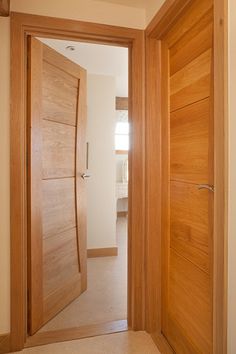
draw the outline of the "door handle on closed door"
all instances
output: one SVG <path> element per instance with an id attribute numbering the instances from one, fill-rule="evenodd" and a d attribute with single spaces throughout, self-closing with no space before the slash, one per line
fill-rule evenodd
<path id="1" fill-rule="evenodd" d="M 215 190 L 214 186 L 212 185 L 204 184 L 200 184 L 199 186 L 198 184 L 198 189 L 201 190 L 202 189 L 206 189 L 212 192 L 216 191 Z"/>
<path id="2" fill-rule="evenodd" d="M 87 179 L 91 177 L 92 176 L 88 173 L 84 173 L 80 176 L 84 179 Z"/>

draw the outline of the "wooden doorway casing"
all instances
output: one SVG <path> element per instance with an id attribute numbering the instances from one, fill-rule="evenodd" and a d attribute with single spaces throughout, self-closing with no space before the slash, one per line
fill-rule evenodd
<path id="1" fill-rule="evenodd" d="M 131 147 L 129 155 L 130 165 L 129 198 L 128 252 L 128 321 L 129 327 L 135 330 L 145 329 L 144 308 L 145 303 L 144 298 L 144 256 L 145 233 L 144 210 L 144 158 L 145 154 L 144 143 L 145 110 L 144 99 L 145 58 L 144 31 L 119 27 L 69 20 L 16 13 L 11 13 L 11 318 L 10 351 L 23 350 L 27 334 L 27 275 L 26 271 L 27 253 L 27 161 L 28 157 L 27 142 L 27 36 L 33 36 L 82 41 L 127 47 L 129 51 L 129 107 L 131 127 Z"/>
<path id="2" fill-rule="evenodd" d="M 161 243 L 162 233 L 162 212 L 167 206 L 167 198 L 163 191 L 165 184 L 165 172 L 168 168 L 166 160 L 161 160 L 168 132 L 165 128 L 165 120 L 168 115 L 163 100 L 168 89 L 165 74 L 166 64 L 162 47 L 162 42 L 165 35 L 176 22 L 187 7 L 191 5 L 192 0 L 167 0 L 148 27 L 146 31 L 146 85 L 147 89 L 146 96 L 146 168 L 148 172 L 146 183 L 146 214 L 147 240 L 146 257 L 147 261 L 146 316 L 146 329 L 151 333 L 154 340 L 162 353 L 173 354 L 173 350 L 163 334 L 161 322 L 162 290 L 160 285 L 163 280 L 161 271 L 162 265 Z M 213 102 L 214 122 L 214 175 L 215 187 L 214 206 L 213 267 L 213 354 L 227 354 L 227 162 L 228 158 L 227 135 L 227 1 L 214 0 L 214 98 Z"/>

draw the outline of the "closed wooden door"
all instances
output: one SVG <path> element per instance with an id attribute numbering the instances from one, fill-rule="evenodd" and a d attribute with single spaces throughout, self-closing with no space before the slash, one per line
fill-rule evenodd
<path id="1" fill-rule="evenodd" d="M 213 282 L 212 277 L 213 255 L 213 230 L 214 166 L 213 136 L 214 132 L 212 103 L 213 93 L 213 4 L 212 0 L 193 0 L 179 17 L 178 21 L 169 29 L 162 41 L 163 95 L 163 182 L 164 188 L 162 210 L 162 332 L 174 350 L 178 354 L 207 354 L 213 352 L 212 344 L 213 332 Z"/>
<path id="2" fill-rule="evenodd" d="M 86 143 L 85 139 L 86 121 L 86 71 L 32 37 L 28 44 L 28 119 L 29 123 L 28 134 L 28 150 L 29 154 L 28 175 L 28 295 L 29 321 L 29 333 L 33 334 L 44 324 L 53 317 L 86 289 L 87 276 L 86 271 L 86 186 L 82 176 L 86 168 Z"/>

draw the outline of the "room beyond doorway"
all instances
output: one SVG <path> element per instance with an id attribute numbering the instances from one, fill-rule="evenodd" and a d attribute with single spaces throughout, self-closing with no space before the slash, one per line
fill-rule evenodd
<path id="1" fill-rule="evenodd" d="M 30 342 L 36 341 L 40 334 L 50 335 L 51 331 L 87 328 L 88 336 L 90 332 L 89 326 L 96 326 L 119 321 L 123 322 L 118 331 L 127 329 L 127 218 L 128 208 L 121 228 L 117 204 L 117 186 L 123 184 L 115 178 L 121 173 L 124 188 L 128 199 L 128 154 L 129 144 L 128 129 L 125 136 L 122 131 L 117 133 L 116 125 L 128 123 L 128 104 L 125 111 L 126 122 L 117 121 L 117 97 L 128 100 L 128 71 L 128 50 L 124 48 L 55 40 L 37 39 L 33 38 L 29 43 L 29 114 L 30 128 L 28 132 L 30 159 L 28 170 L 29 198 L 30 251 L 28 255 L 28 310 L 29 318 L 28 323 Z M 121 145 L 125 137 L 126 146 L 121 146 L 126 158 L 121 167 L 117 160 L 117 134 Z M 39 108 L 38 113 L 34 109 L 36 101 Z M 34 217 L 36 208 L 38 213 L 37 221 Z M 33 191 L 37 183 L 37 196 Z M 36 238 L 39 247 L 34 247 Z M 37 95 L 35 90 L 38 86 Z"/>
<path id="2" fill-rule="evenodd" d="M 144 178 L 143 174 L 144 160 L 144 139 L 143 130 L 145 122 L 144 117 L 144 93 L 142 89 L 144 81 L 144 42 L 143 31 L 131 29 L 123 29 L 118 27 L 81 22 L 62 19 L 47 18 L 39 16 L 11 13 L 12 27 L 12 73 L 13 77 L 18 77 L 19 81 L 14 79 L 12 87 L 12 128 L 11 161 L 11 186 L 14 191 L 11 202 L 11 235 L 12 245 L 11 262 L 12 266 L 11 279 L 11 311 L 12 315 L 11 322 L 11 350 L 21 350 L 25 345 L 26 326 L 25 305 L 25 296 L 26 291 L 24 283 L 26 268 L 25 248 L 27 244 L 27 230 L 25 226 L 27 222 L 27 216 L 25 212 L 26 204 L 26 177 L 25 173 L 26 165 L 26 151 L 23 147 L 25 143 L 22 132 L 26 132 L 27 125 L 25 104 L 26 100 L 26 92 L 22 89 L 22 84 L 26 82 L 26 73 L 22 68 L 26 69 L 27 51 L 21 51 L 22 47 L 26 49 L 25 36 L 45 37 L 45 30 L 48 37 L 89 42 L 121 46 L 129 48 L 130 68 L 131 75 L 129 84 L 130 90 L 130 100 L 129 107 L 132 126 L 132 147 L 130 151 L 131 161 L 129 168 L 131 189 L 129 204 L 129 217 L 128 274 L 128 319 L 129 327 L 135 329 L 143 329 L 145 325 L 144 318 L 144 292 L 136 293 L 137 288 L 141 289 L 144 285 L 144 218 L 141 211 L 144 204 Z M 105 328 L 106 333 L 112 332 L 112 328 Z M 61 340 L 68 338 L 67 333 Z M 13 186 L 17 181 L 17 188 Z"/>

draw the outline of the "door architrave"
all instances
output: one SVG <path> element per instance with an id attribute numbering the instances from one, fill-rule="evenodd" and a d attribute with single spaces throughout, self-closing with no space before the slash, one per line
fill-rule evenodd
<path id="1" fill-rule="evenodd" d="M 144 276 L 145 262 L 144 258 L 145 232 L 145 197 L 144 193 L 145 187 L 144 175 L 145 155 L 145 136 L 144 132 L 145 124 L 145 106 L 144 102 L 145 72 L 145 40 L 144 31 L 120 27 L 63 19 L 12 12 L 11 18 L 11 148 L 10 188 L 11 194 L 10 200 L 11 226 L 11 320 L 10 347 L 11 351 L 23 350 L 27 335 L 27 265 L 27 143 L 27 84 L 27 37 L 30 36 L 72 40 L 127 47 L 129 51 L 129 107 L 131 128 L 131 148 L 129 154 L 129 212 L 128 235 L 128 323 L 130 329 L 141 330 L 145 328 L 144 307 L 145 285 Z"/>

